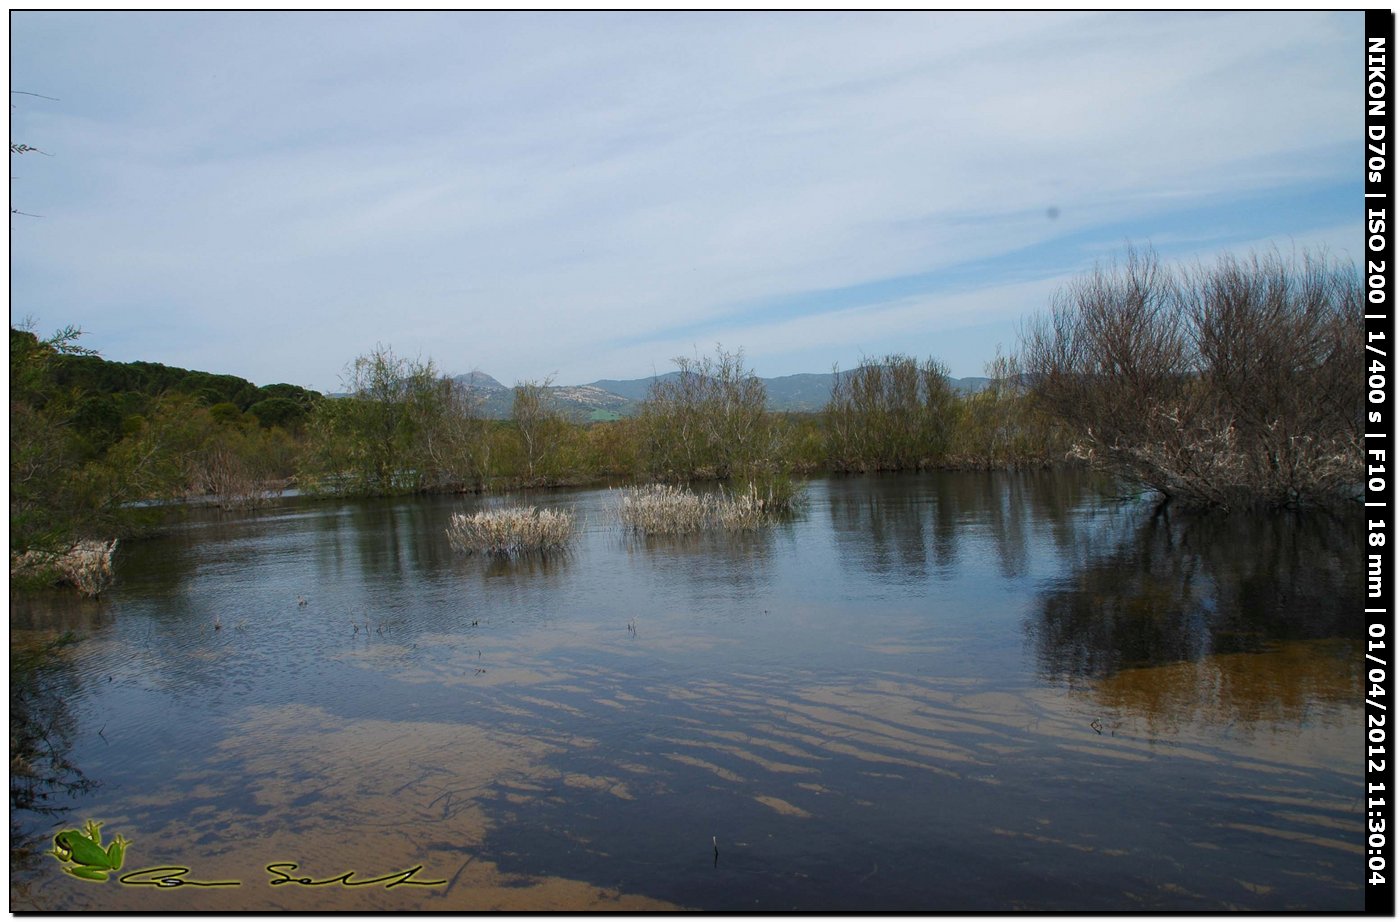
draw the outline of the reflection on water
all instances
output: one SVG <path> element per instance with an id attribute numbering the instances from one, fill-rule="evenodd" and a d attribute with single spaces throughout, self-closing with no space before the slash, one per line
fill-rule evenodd
<path id="1" fill-rule="evenodd" d="M 12 878 L 36 874 L 44 851 L 51 845 L 43 822 L 69 813 L 75 799 L 94 786 L 69 756 L 76 725 L 67 703 L 73 695 L 78 681 L 69 652 L 77 636 L 66 630 L 55 636 L 53 631 L 10 646 L 10 841 Z M 76 613 L 81 621 L 90 623 L 96 603 L 54 598 L 55 622 L 69 620 Z M 67 612 L 69 619 L 59 617 L 59 611 Z"/>
<path id="2" fill-rule="evenodd" d="M 66 795 L 69 815 L 31 824 L 46 837 L 90 817 L 132 840 L 128 868 L 180 863 L 206 879 L 240 879 L 239 888 L 158 890 L 72 880 L 50 859 L 12 865 L 12 900 L 40 908 L 109 909 L 847 909 L 1355 909 L 1361 907 L 1357 624 L 1339 603 L 1359 593 L 1360 575 L 1346 559 L 1351 526 L 1305 519 L 1189 521 L 1111 499 L 1089 478 L 981 473 L 814 481 L 805 516 L 763 533 L 656 540 L 629 538 L 608 525 L 608 491 L 543 494 L 528 501 L 574 508 L 583 528 L 569 556 L 504 562 L 452 554 L 444 535 L 448 516 L 476 499 L 282 505 L 254 518 L 209 517 L 128 550 L 102 612 L 63 616 L 82 634 L 62 693 L 73 763 L 102 786 Z M 420 868 L 431 888 L 269 887 L 265 864 L 291 860 L 316 877 Z M 12 643 L 43 636 L 47 611 L 39 603 L 12 616 Z"/>
<path id="3" fill-rule="evenodd" d="M 1121 671 L 1092 687 L 1094 698 L 1110 709 L 1128 711 L 1146 721 L 1154 734 L 1174 733 L 1189 727 L 1231 731 L 1253 741 L 1266 732 L 1318 721 L 1330 712 L 1350 707 L 1361 683 L 1362 662 L 1351 642 L 1337 641 L 1285 642 L 1266 652 L 1247 654 L 1213 654 L 1197 660 Z"/>
<path id="4" fill-rule="evenodd" d="M 897 476 L 840 480 L 830 484 L 830 519 L 834 535 L 852 561 L 873 574 L 914 582 L 926 579 L 930 568 L 952 574 L 969 539 L 988 539 L 1001 575 L 1012 579 L 1029 571 L 1029 551 L 1035 532 L 1042 532 L 1060 546 L 1073 537 L 1067 526 L 1070 513 L 1103 486 L 1086 477 L 1063 477 L 1040 473 L 1012 474 L 993 472 L 976 478 L 959 476 L 930 479 L 926 491 L 910 492 L 907 478 Z"/>
<path id="5" fill-rule="evenodd" d="M 1359 597 L 1362 525 L 1359 515 L 1348 521 L 1324 515 L 1232 516 L 1171 516 L 1160 510 L 1147 516 L 1133 508 L 1082 531 L 1076 540 L 1070 570 L 1042 595 L 1039 614 L 1029 624 L 1041 673 L 1048 679 L 1105 678 L 1127 668 L 1197 660 L 1208 654 L 1259 653 L 1282 641 L 1362 636 L 1362 607 L 1350 602 Z M 1354 650 L 1341 646 L 1331 658 L 1351 659 Z"/>

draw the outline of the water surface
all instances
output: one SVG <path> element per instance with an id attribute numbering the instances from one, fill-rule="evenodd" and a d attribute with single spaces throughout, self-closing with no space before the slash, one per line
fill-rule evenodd
<path id="1" fill-rule="evenodd" d="M 205 511 L 163 536 L 122 547 L 116 588 L 99 604 L 48 595 L 12 600 L 12 646 L 23 652 L 71 628 L 80 640 L 47 658 L 26 713 L 62 758 L 42 803 L 12 813 L 12 907 L 48 909 L 354 908 L 1055 909 L 1362 909 L 1363 855 L 1359 523 L 1324 517 L 1187 518 L 1123 500 L 1078 474 L 945 474 L 813 481 L 802 516 L 759 533 L 666 540 L 630 539 L 611 522 L 608 490 L 541 494 L 530 501 L 575 509 L 585 527 L 571 555 L 509 562 L 454 555 L 443 533 L 450 513 L 501 503 L 497 497 L 294 503 L 242 518 Z M 178 864 L 202 881 L 241 881 L 241 887 L 160 889 L 74 880 L 45 852 L 53 834 L 93 817 L 132 841 L 123 870 Z M 417 866 L 428 887 L 269 886 L 272 862 L 295 862 L 317 880 L 355 870 L 361 878 Z"/>

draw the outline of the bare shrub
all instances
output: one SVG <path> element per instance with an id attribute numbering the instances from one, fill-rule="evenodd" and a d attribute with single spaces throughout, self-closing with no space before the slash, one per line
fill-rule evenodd
<path id="1" fill-rule="evenodd" d="M 1128 479 L 1194 504 L 1229 508 L 1254 505 L 1287 506 L 1331 501 L 1355 492 L 1362 479 L 1361 432 L 1363 401 L 1360 280 L 1353 267 L 1310 254 L 1288 262 L 1275 253 L 1242 260 L 1226 255 L 1215 266 L 1173 271 L 1161 267 L 1152 251 L 1130 251 L 1124 266 L 1099 267 L 1053 296 L 1050 313 L 1030 323 L 1023 333 L 1023 359 L 1039 403 L 1069 427 L 1076 442 L 1075 454 Z"/>
<path id="2" fill-rule="evenodd" d="M 532 507 L 512 507 L 471 514 L 459 513 L 452 515 L 447 530 L 449 542 L 457 551 L 468 554 L 476 553 L 504 557 L 555 552 L 566 550 L 575 535 L 575 518 L 570 512 Z"/>
<path id="3" fill-rule="evenodd" d="M 256 459 L 250 459 L 225 443 L 216 443 L 198 453 L 191 465 L 191 484 L 198 493 L 212 497 L 219 507 L 225 510 L 253 508 L 271 501 L 282 492 L 282 484 L 267 467 Z"/>

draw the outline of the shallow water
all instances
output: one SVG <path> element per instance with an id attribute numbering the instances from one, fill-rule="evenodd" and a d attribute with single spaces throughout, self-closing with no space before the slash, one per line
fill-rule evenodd
<path id="1" fill-rule="evenodd" d="M 761 533 L 650 541 L 628 538 L 610 521 L 608 490 L 533 495 L 532 502 L 576 509 L 585 528 L 568 557 L 507 562 L 454 555 L 443 533 L 450 513 L 502 501 L 454 498 L 288 504 L 248 518 L 202 513 L 166 535 L 122 548 L 116 589 L 99 604 L 48 595 L 12 600 L 12 646 L 25 651 L 69 628 L 80 640 L 49 658 L 29 711 L 66 763 L 48 788 L 56 813 L 12 812 L 12 908 L 59 909 L 341 908 L 1070 909 L 1362 909 L 1362 769 L 1359 522 L 1293 517 L 1196 520 L 1117 500 L 1093 480 L 1070 475 L 961 473 L 813 481 L 803 515 Z M 187 879 L 239 886 L 165 888 L 73 879 L 46 851 L 54 833 L 94 819 L 131 841 L 121 873 L 163 865 L 189 867 Z M 414 886 L 271 885 L 279 861 L 286 876 L 371 878 L 419 866 Z"/>

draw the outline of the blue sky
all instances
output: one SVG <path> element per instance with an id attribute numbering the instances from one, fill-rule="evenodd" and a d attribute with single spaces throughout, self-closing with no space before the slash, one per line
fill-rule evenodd
<path id="1" fill-rule="evenodd" d="M 478 368 L 502 380 L 633 378 L 671 369 L 673 356 L 738 347 L 761 376 L 821 371 L 892 352 L 942 359 L 955 376 L 978 375 L 999 344 L 1014 350 L 1019 320 L 1044 308 L 1052 290 L 1133 242 L 1186 261 L 1263 247 L 1325 247 L 1340 258 L 1360 258 L 1362 13 L 926 13 L 849 14 L 121 13 L 19 11 L 10 14 L 11 88 L 57 99 L 11 96 L 11 138 L 50 153 L 11 157 L 11 206 L 43 217 L 11 216 L 11 315 L 47 332 L 72 322 L 88 331 L 84 343 L 116 361 L 144 360 L 336 391 L 346 364 L 382 343 L 455 374 Z"/>

